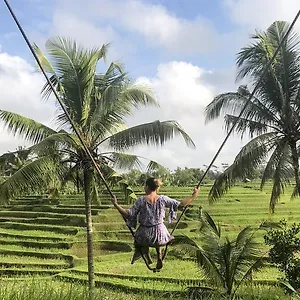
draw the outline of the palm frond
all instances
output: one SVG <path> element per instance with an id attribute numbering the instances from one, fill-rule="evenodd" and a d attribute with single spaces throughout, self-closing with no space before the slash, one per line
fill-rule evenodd
<path id="1" fill-rule="evenodd" d="M 12 198 L 23 194 L 24 193 L 29 192 L 36 191 L 42 188 L 48 183 L 50 179 L 55 177 L 59 177 L 61 170 L 56 162 L 52 159 L 48 157 L 42 157 L 33 161 L 22 168 L 10 177 L 5 180 L 0 186 L 1 200 L 7 201 Z"/>
<path id="2" fill-rule="evenodd" d="M 235 123 L 235 131 L 243 138 L 244 134 L 248 131 L 251 138 L 255 135 L 259 135 L 267 132 L 269 126 L 260 122 L 253 121 L 245 118 L 239 118 L 235 116 L 226 114 L 225 119 L 225 128 L 228 133 L 232 127 Z"/>
<path id="3" fill-rule="evenodd" d="M 128 183 L 126 180 L 122 179 L 120 180 L 118 180 L 117 183 L 121 190 L 123 191 L 125 200 L 129 203 L 127 204 L 132 204 L 133 201 L 137 199 L 137 195 L 135 193 L 133 189 Z"/>
<path id="4" fill-rule="evenodd" d="M 206 277 L 211 281 L 213 281 L 216 286 L 221 286 L 225 289 L 226 288 L 226 284 L 221 272 L 214 260 L 211 258 L 208 252 L 202 250 L 201 252 L 201 250 L 197 252 L 197 260 L 199 265 L 203 270 L 205 274 Z"/>
<path id="5" fill-rule="evenodd" d="M 146 173 L 150 173 L 157 170 L 158 169 L 166 170 L 166 168 L 162 165 L 155 161 L 151 160 L 146 167 Z"/>
<path id="6" fill-rule="evenodd" d="M 282 45 L 275 59 L 262 80 L 260 78 L 264 68 L 273 56 L 288 28 L 290 24 L 280 21 L 276 21 L 264 32 L 259 32 L 254 36 L 255 42 L 248 46 L 243 48 L 238 54 L 237 60 L 238 70 L 237 80 L 249 76 L 258 86 L 258 92 L 260 98 L 264 98 L 268 105 L 274 107 L 279 114 L 283 110 L 289 109 L 289 104 L 293 98 L 298 94 L 298 84 L 300 73 L 299 64 L 300 58 L 298 48 L 299 40 L 298 36 L 295 32 L 291 32 L 286 40 Z"/>
<path id="7" fill-rule="evenodd" d="M 283 152 L 288 150 L 288 144 L 286 140 L 284 139 L 278 139 L 274 145 L 274 150 L 269 158 L 264 170 L 261 181 L 260 188 L 262 190 L 267 180 L 272 179 L 274 178 L 274 174 L 277 167 L 281 158 Z M 288 183 L 290 179 L 293 175 L 293 170 L 289 164 L 289 159 L 287 158 L 285 165 L 281 170 L 281 174 L 286 178 L 287 182 Z"/>
<path id="8" fill-rule="evenodd" d="M 124 123 L 124 119 L 132 114 L 132 110 L 141 106 L 150 105 L 158 105 L 152 94 L 151 90 L 144 86 L 135 84 L 127 84 L 128 80 L 125 73 L 119 73 L 119 67 L 117 71 L 109 72 L 109 74 L 112 78 L 106 76 L 95 76 L 95 88 L 94 95 L 95 99 L 90 121 L 91 131 L 101 138 L 103 138 L 107 132 L 114 133 L 119 126 L 119 125 Z M 111 69 L 115 70 L 115 66 Z"/>
<path id="9" fill-rule="evenodd" d="M 236 280 L 236 285 L 232 293 L 233 298 L 242 283 L 249 277 L 251 276 L 252 277 L 253 272 L 258 271 L 263 265 L 263 259 L 265 254 L 264 254 L 260 256 L 260 257 L 253 261 L 248 265 L 246 267 L 242 277 L 238 280 Z"/>
<path id="10" fill-rule="evenodd" d="M 130 154 L 114 152 L 112 152 L 109 156 L 109 160 L 111 160 L 113 169 L 114 168 L 121 169 L 129 169 L 136 168 L 140 169 L 142 164 L 138 156 Z"/>
<path id="11" fill-rule="evenodd" d="M 183 234 L 178 234 L 180 235 L 176 235 L 174 240 L 172 242 L 172 247 L 176 247 L 176 249 L 179 249 L 180 253 L 184 255 L 187 255 L 193 258 L 197 258 L 197 253 L 199 250 L 200 249 L 197 243 L 189 237 L 188 236 Z"/>
<path id="12" fill-rule="evenodd" d="M 46 72 L 51 74 L 52 75 L 56 75 L 56 74 L 51 64 L 39 47 L 38 48 L 37 44 L 33 43 L 32 47 L 39 60 L 39 61 L 43 67 L 43 68 Z"/>
<path id="13" fill-rule="evenodd" d="M 204 212 L 205 219 L 206 223 L 209 228 L 210 231 L 213 232 L 219 239 L 221 236 L 221 227 L 216 225 L 213 219 L 208 212 Z M 202 231 L 203 229 L 205 227 L 202 227 Z"/>
<path id="14" fill-rule="evenodd" d="M 70 39 L 59 37 L 55 37 L 48 40 L 46 44 L 47 53 L 49 54 L 53 67 L 63 86 L 63 93 L 61 98 L 64 102 L 66 108 L 71 116 L 76 120 L 77 124 L 81 124 L 81 126 L 85 127 L 89 116 L 89 112 L 91 104 L 91 97 L 94 87 L 94 79 L 97 62 L 106 54 L 106 44 L 101 49 L 96 48 L 89 51 L 77 45 L 75 41 Z"/>
<path id="15" fill-rule="evenodd" d="M 290 158 L 289 147 L 288 148 L 285 144 L 283 150 L 281 147 L 281 152 L 278 158 L 277 164 L 275 170 L 273 180 L 273 187 L 272 189 L 270 201 L 269 208 L 272 213 L 274 213 L 276 203 L 278 202 L 281 195 L 283 193 L 286 186 L 290 181 L 290 177 L 285 175 L 286 164 Z M 288 170 L 290 169 L 288 166 Z"/>
<path id="16" fill-rule="evenodd" d="M 271 132 L 272 133 L 266 133 L 255 138 L 248 142 L 241 150 L 236 157 L 232 165 L 227 168 L 215 181 L 213 186 L 210 191 L 209 196 L 209 201 L 211 202 L 215 201 L 230 189 L 234 185 L 237 180 L 242 180 L 252 174 L 253 170 L 261 164 L 261 163 L 266 157 L 270 148 L 275 143 L 277 135 Z"/>
<path id="17" fill-rule="evenodd" d="M 196 248 L 194 249 L 199 249 L 199 245 L 192 239 L 188 236 L 184 234 L 180 234 L 176 235 L 174 240 L 172 242 L 172 246 L 183 245 L 181 244 L 190 245 L 192 247 Z"/>
<path id="18" fill-rule="evenodd" d="M 119 151 L 135 147 L 135 146 L 144 144 L 149 145 L 164 145 L 168 141 L 179 135 L 182 136 L 188 146 L 195 147 L 195 144 L 189 136 L 180 126 L 176 121 L 166 121 L 162 122 L 158 121 L 154 121 L 156 122 L 147 123 L 129 128 L 125 130 L 119 132 L 113 135 L 108 138 L 109 146 L 118 151 Z"/>
<path id="19" fill-rule="evenodd" d="M 265 221 L 261 223 L 258 228 L 260 231 L 260 229 L 264 230 L 277 229 L 283 229 L 283 227 L 281 223 L 279 222 Z"/>
<path id="20" fill-rule="evenodd" d="M 18 135 L 23 138 L 33 143 L 37 143 L 41 141 L 48 136 L 49 136 L 57 132 L 56 131 L 38 122 L 26 117 L 20 115 L 15 113 L 2 110 L 0 110 L 0 119 L 4 122 L 6 127 L 8 131 L 15 135 Z"/>
<path id="21" fill-rule="evenodd" d="M 81 144 L 77 136 L 70 134 L 66 132 L 59 132 L 51 135 L 43 139 L 42 141 L 35 145 L 31 148 L 34 152 L 38 153 L 42 152 L 47 151 L 47 149 L 56 147 L 57 149 L 62 148 L 70 148 L 70 147 L 74 149 L 79 148 L 81 148 Z"/>
<path id="22" fill-rule="evenodd" d="M 125 85 L 120 95 L 121 99 L 131 104 L 131 106 L 138 108 L 142 105 L 144 106 L 147 105 L 159 106 L 158 102 L 155 99 L 152 91 L 149 87 L 135 83 L 133 84 L 129 84 Z"/>
<path id="23" fill-rule="evenodd" d="M 81 187 L 83 187 L 83 182 L 82 178 L 79 174 L 79 170 L 80 168 L 79 164 L 74 164 L 74 165 L 69 167 L 62 175 L 61 182 L 62 187 L 63 187 L 69 182 L 73 182 L 74 185 Z"/>
<path id="24" fill-rule="evenodd" d="M 207 123 L 221 116 L 222 115 L 229 113 L 230 114 L 234 114 L 240 112 L 240 111 L 244 105 L 246 100 L 244 96 L 239 93 L 235 92 L 227 92 L 229 93 L 224 93 L 219 95 L 215 97 L 211 103 L 205 108 L 205 122 Z"/>
<path id="25" fill-rule="evenodd" d="M 258 98 L 254 96 L 249 102 L 248 100 L 250 97 L 250 93 L 246 86 L 240 86 L 237 92 L 224 93 L 219 95 L 215 97 L 211 103 L 205 108 L 206 122 L 207 123 L 223 115 L 225 116 L 225 123 L 226 121 L 226 116 L 232 116 L 239 115 L 243 108 L 243 112 L 240 118 L 255 122 L 253 125 L 256 123 L 259 128 L 263 126 L 264 127 L 267 125 L 272 125 L 278 123 L 277 111 L 271 108 L 265 103 Z M 229 129 L 227 123 L 227 130 Z"/>

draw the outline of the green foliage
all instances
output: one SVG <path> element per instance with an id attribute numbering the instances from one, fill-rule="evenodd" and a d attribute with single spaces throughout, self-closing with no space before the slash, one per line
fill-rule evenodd
<path id="1" fill-rule="evenodd" d="M 254 240 L 257 229 L 254 229 L 249 226 L 240 231 L 234 239 L 230 239 L 222 234 L 221 226 L 215 223 L 211 216 L 205 211 L 205 218 L 201 220 L 201 225 L 200 229 L 201 237 L 201 246 L 196 241 L 185 235 L 178 236 L 175 241 L 175 245 L 180 245 L 184 252 L 196 257 L 198 265 L 203 269 L 206 277 L 209 281 L 211 287 L 223 293 L 230 299 L 234 298 L 237 290 L 244 281 L 251 279 L 253 271 L 257 270 L 262 267 L 262 253 L 259 244 Z"/>
<path id="2" fill-rule="evenodd" d="M 197 168 L 189 168 L 185 167 L 184 169 L 178 167 L 174 172 L 173 175 L 173 181 L 174 185 L 180 186 L 184 186 L 195 185 L 199 182 L 201 177 L 202 177 L 203 173 L 204 172 Z"/>
<path id="3" fill-rule="evenodd" d="M 145 173 L 137 169 L 130 170 L 129 172 L 122 175 L 125 180 L 132 186 L 144 186 L 145 182 L 148 177 L 152 177 L 159 178 L 163 181 L 163 186 L 176 186 L 181 187 L 194 186 L 198 184 L 204 173 L 204 170 L 197 168 L 189 168 L 187 167 L 183 168 L 177 167 L 174 171 L 170 171 L 170 170 L 158 164 L 151 168 L 151 170 L 148 169 Z M 216 179 L 220 173 L 215 165 L 215 169 L 209 171 L 204 181 L 205 184 L 210 180 Z"/>
<path id="4" fill-rule="evenodd" d="M 101 292 L 96 292 L 94 296 L 96 296 L 91 298 L 86 288 L 78 286 L 73 284 L 59 283 L 53 284 L 53 281 L 44 281 L 31 279 L 24 282 L 20 282 L 16 280 L 15 282 L 8 282 L 2 281 L 0 291 L 0 298 L 3 300 L 36 300 L 41 299 L 48 300 L 52 299 L 59 300 L 89 300 L 102 298 Z"/>
<path id="5" fill-rule="evenodd" d="M 5 176 L 10 176 L 31 161 L 30 153 L 30 149 L 26 149 L 25 147 L 20 146 L 15 150 L 17 151 L 5 153 L 4 154 L 0 156 L 0 175 Z M 2 180 L 0 180 L 0 183 L 2 183 Z"/>
<path id="6" fill-rule="evenodd" d="M 152 161 L 153 162 L 150 162 L 147 168 L 146 172 L 142 172 L 141 170 L 135 169 L 130 170 L 129 172 L 122 175 L 125 180 L 132 186 L 144 186 L 147 179 L 147 178 L 152 177 L 159 178 L 163 181 L 163 185 L 166 186 L 172 185 L 174 184 L 173 175 L 170 171 L 170 170 L 166 168 L 159 164 Z"/>
<path id="7" fill-rule="evenodd" d="M 55 278 L 59 278 L 73 281 L 78 277 L 84 285 L 87 280 L 87 271 L 85 241 L 87 232 L 82 228 L 78 228 L 77 235 L 57 233 L 55 227 L 70 228 L 67 223 L 77 219 L 84 219 L 83 195 L 67 195 L 60 198 L 60 204 L 46 204 L 48 200 L 41 197 L 29 196 L 16 199 L 8 206 L 1 209 L 0 214 L 1 221 L 0 226 L 0 254 L 0 268 L 7 277 L 15 277 L 19 279 L 30 278 L 28 274 L 38 274 L 46 279 L 49 274 L 55 274 Z M 130 265 L 132 252 L 128 252 L 133 245 L 133 240 L 131 235 L 118 212 L 110 204 L 109 194 L 100 195 L 103 205 L 92 206 L 94 213 L 93 220 L 96 284 L 100 286 L 106 286 L 112 289 L 122 289 L 121 298 L 131 290 L 131 297 L 139 297 L 145 300 L 144 292 L 155 294 L 155 300 L 164 291 L 173 291 L 170 297 L 176 297 L 180 299 L 191 299 L 186 293 L 185 287 L 189 287 L 190 294 L 198 294 L 196 287 L 209 284 L 203 275 L 203 271 L 189 255 L 178 256 L 178 249 L 170 245 L 170 251 L 160 274 L 149 272 L 142 261 Z M 223 201 L 206 207 L 209 186 L 202 186 L 202 192 L 193 203 L 191 208 L 190 221 L 184 220 L 180 223 L 183 228 L 177 228 L 177 233 L 186 233 L 198 246 L 202 247 L 203 236 L 199 234 L 199 225 L 197 217 L 200 205 L 204 206 L 214 218 L 215 224 L 221 226 L 221 236 L 228 236 L 230 241 L 235 240 L 242 227 L 250 224 L 254 227 L 260 223 L 262 219 L 269 219 L 266 209 L 268 202 L 268 195 L 259 191 L 259 185 L 253 183 L 241 184 L 228 193 Z M 281 299 L 290 299 L 283 295 L 283 291 L 278 287 L 276 279 L 280 275 L 277 269 L 268 265 L 260 272 L 252 272 L 252 282 L 245 281 L 245 285 L 241 284 L 235 299 L 276 299 L 275 294 Z M 296 202 L 291 202 L 285 197 L 276 214 L 270 217 L 275 221 L 281 215 L 286 215 L 290 218 L 297 218 L 300 211 Z M 163 187 L 163 193 L 170 195 L 176 199 L 181 199 L 190 194 L 191 187 Z M 222 299 L 220 294 L 214 294 L 211 299 Z M 66 221 L 56 225 L 52 225 L 57 219 Z M 12 222 L 19 224 L 14 229 L 10 228 Z M 70 249 L 63 249 L 66 244 L 73 245 Z M 116 188 L 115 192 L 118 196 L 123 194 Z M 258 242 L 262 242 L 262 236 L 258 235 Z M 135 191 L 140 194 L 142 186 Z M 22 222 L 25 227 L 19 229 Z M 32 227 L 24 230 L 28 224 Z M 155 258 L 155 249 L 151 253 Z M 9 226 L 4 224 L 8 222 Z"/>
<path id="8" fill-rule="evenodd" d="M 141 185 L 141 186 L 145 183 L 141 180 L 142 178 L 143 172 L 139 170 L 135 169 L 133 169 L 128 172 L 122 175 L 123 177 L 130 186 L 137 186 Z"/>
<path id="9" fill-rule="evenodd" d="M 32 192 L 32 187 L 39 188 L 48 187 L 53 195 L 57 195 L 60 184 L 65 185 L 68 180 L 75 182 L 78 192 L 83 185 L 82 171 L 92 164 L 76 134 L 73 125 L 77 129 L 101 171 L 108 182 L 114 184 L 122 178 L 113 170 L 118 169 L 126 169 L 140 166 L 140 157 L 123 152 L 141 144 L 152 145 L 163 145 L 176 136 L 182 136 L 187 145 L 194 147 L 194 143 L 176 121 L 156 121 L 127 128 L 124 122 L 126 118 L 132 114 L 133 110 L 142 106 L 158 105 L 149 88 L 132 82 L 119 63 L 111 63 L 106 71 L 102 73 L 96 72 L 98 62 L 106 57 L 107 45 L 89 50 L 78 46 L 75 41 L 59 37 L 48 39 L 46 46 L 47 58 L 35 44 L 34 49 L 56 89 L 65 109 L 72 119 L 72 124 L 60 106 L 55 120 L 59 126 L 56 131 L 29 118 L 18 115 L 12 112 L 0 111 L 0 118 L 14 135 L 17 134 L 35 144 L 31 149 L 37 157 L 25 167 L 15 174 L 8 178 L 4 184 L 0 185 L 0 190 L 7 200 L 25 192 Z M 94 177 L 88 184 L 87 190 L 92 191 L 92 200 L 96 201 L 101 180 L 95 172 Z M 43 97 L 47 99 L 53 92 L 47 82 L 42 91 Z M 126 197 L 135 197 L 134 193 L 126 191 Z"/>
<path id="10" fill-rule="evenodd" d="M 264 32 L 258 32 L 252 37 L 253 41 L 249 46 L 243 47 L 237 55 L 237 64 L 238 70 L 237 79 L 247 79 L 253 86 L 257 84 L 257 90 L 253 98 L 248 102 L 251 93 L 246 86 L 240 86 L 237 91 L 220 94 L 206 107 L 206 121 L 211 121 L 223 115 L 227 132 L 237 121 L 234 131 L 242 137 L 247 134 L 252 138 L 241 150 L 237 155 L 233 164 L 226 169 L 216 180 L 209 195 L 210 201 L 215 201 L 230 189 L 236 182 L 252 176 L 257 168 L 264 164 L 264 168 L 261 178 L 261 189 L 269 179 L 273 180 L 273 187 L 270 197 L 269 209 L 273 212 L 280 197 L 284 192 L 286 187 L 295 180 L 296 184 L 291 197 L 299 196 L 300 192 L 299 165 L 299 144 L 300 138 L 299 97 L 300 63 L 299 36 L 294 32 L 290 33 L 285 43 L 283 43 L 275 59 L 267 71 L 262 81 L 261 78 L 262 73 L 278 47 L 289 26 L 286 22 L 276 21 Z M 240 118 L 238 117 L 246 103 L 248 103 Z"/>
<path id="11" fill-rule="evenodd" d="M 285 280 L 296 290 L 300 289 L 300 259 L 298 256 L 300 249 L 300 239 L 298 236 L 300 232 L 300 224 L 293 223 L 291 226 L 287 226 L 287 222 L 283 220 L 281 223 L 282 228 L 278 229 L 271 229 L 264 237 L 266 245 L 272 246 L 269 252 L 270 261 L 278 267 L 280 271 L 284 272 Z"/>

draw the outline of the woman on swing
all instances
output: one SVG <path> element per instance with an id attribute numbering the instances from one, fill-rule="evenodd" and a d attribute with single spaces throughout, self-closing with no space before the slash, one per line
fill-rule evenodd
<path id="1" fill-rule="evenodd" d="M 168 220 L 170 224 L 176 217 L 176 212 L 178 208 L 182 208 L 189 205 L 193 199 L 195 199 L 200 191 L 200 189 L 195 188 L 193 194 L 180 202 L 163 195 L 159 195 L 158 191 L 162 184 L 161 180 L 154 178 L 147 178 L 145 186 L 145 195 L 138 198 L 130 209 L 125 209 L 118 204 L 115 196 L 112 198 L 112 202 L 115 207 L 127 221 L 127 226 L 135 228 L 138 220 L 140 224 L 135 234 L 135 239 L 134 243 L 135 247 L 135 251 L 131 263 L 132 265 L 139 257 L 140 259 L 142 253 L 146 260 L 149 266 L 152 262 L 149 252 L 149 247 L 153 247 L 156 248 L 157 256 L 157 260 L 156 269 L 159 270 L 163 267 L 162 254 L 162 246 L 170 243 L 175 238 L 171 236 L 163 222 L 165 217 L 165 208 L 169 208 L 169 213 Z"/>

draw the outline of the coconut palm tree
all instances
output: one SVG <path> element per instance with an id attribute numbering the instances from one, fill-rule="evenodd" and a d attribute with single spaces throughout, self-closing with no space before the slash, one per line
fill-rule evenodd
<path id="1" fill-rule="evenodd" d="M 3 176 L 10 176 L 29 162 L 30 162 L 30 149 L 26 149 L 25 147 L 19 146 L 18 146 L 16 150 L 16 151 L 5 153 L 0 156 L 0 167 L 3 171 L 1 172 Z"/>
<path id="2" fill-rule="evenodd" d="M 248 79 L 250 86 L 258 84 L 257 91 L 238 121 L 234 130 L 242 137 L 246 134 L 250 135 L 251 139 L 240 151 L 235 158 L 234 162 L 216 180 L 210 192 L 209 197 L 212 202 L 216 200 L 238 181 L 251 176 L 255 169 L 265 163 L 264 169 L 261 181 L 261 190 L 268 179 L 273 179 L 273 186 L 270 201 L 270 210 L 274 213 L 275 206 L 287 185 L 295 182 L 292 197 L 299 196 L 300 192 L 299 165 L 300 113 L 300 60 L 299 37 L 296 33 L 290 33 L 287 39 L 282 45 L 277 56 L 261 82 L 259 81 L 264 68 L 270 60 L 288 29 L 288 22 L 276 21 L 264 32 L 258 32 L 252 37 L 253 41 L 250 45 L 243 48 L 237 55 L 237 64 L 238 70 L 237 79 Z M 239 86 L 238 92 L 229 92 L 218 95 L 206 108 L 206 122 L 210 121 L 224 115 L 225 127 L 229 130 L 249 98 L 250 93 L 247 86 Z"/>
<path id="3" fill-rule="evenodd" d="M 258 229 L 266 228 L 268 224 L 264 223 L 259 227 L 255 229 L 249 226 L 245 228 L 239 233 L 235 239 L 231 239 L 223 236 L 220 226 L 216 224 L 211 216 L 206 211 L 200 223 L 200 229 L 201 245 L 186 235 L 182 235 L 176 236 L 173 245 L 177 245 L 183 253 L 191 255 L 196 258 L 198 266 L 203 270 L 210 289 L 221 293 L 228 299 L 234 299 L 236 293 L 240 285 L 246 280 L 252 278 L 252 272 L 257 270 L 263 266 L 262 259 L 263 253 L 259 245 L 255 240 L 255 234 Z"/>
<path id="4" fill-rule="evenodd" d="M 67 111 L 94 159 L 105 176 L 112 178 L 116 176 L 115 168 L 132 168 L 140 165 L 139 157 L 124 152 L 140 145 L 163 145 L 169 140 L 178 135 L 182 136 L 188 145 L 194 146 L 193 142 L 176 121 L 156 121 L 127 128 L 124 120 L 141 106 L 158 105 L 149 89 L 131 81 L 119 63 L 111 63 L 104 73 L 97 72 L 98 62 L 106 58 L 107 44 L 99 48 L 85 49 L 77 45 L 75 41 L 57 37 L 48 40 L 46 44 L 47 58 L 35 44 L 35 51 L 38 56 Z M 89 287 L 93 289 L 94 283 L 91 202 L 91 196 L 96 194 L 94 183 L 99 179 L 93 168 L 90 157 L 86 153 L 80 141 L 63 110 L 58 106 L 58 112 L 56 119 L 58 128 L 55 130 L 26 117 L 7 111 L 0 111 L 0 118 L 6 125 L 9 131 L 23 137 L 34 144 L 31 150 L 38 154 L 35 160 L 17 172 L 3 183 L 0 187 L 0 192 L 7 200 L 18 193 L 42 186 L 54 178 L 60 179 L 65 177 L 67 172 L 79 170 L 83 173 L 83 179 L 86 215 L 89 282 Z M 52 93 L 51 88 L 47 82 L 42 90 L 42 95 L 47 100 Z M 151 161 L 149 166 L 154 165 Z"/>

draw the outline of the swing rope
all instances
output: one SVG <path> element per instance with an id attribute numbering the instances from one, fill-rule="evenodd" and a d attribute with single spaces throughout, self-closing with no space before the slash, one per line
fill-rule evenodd
<path id="1" fill-rule="evenodd" d="M 54 94 L 58 102 L 65 114 L 80 142 L 81 143 L 86 154 L 88 156 L 105 186 L 111 197 L 115 197 L 113 193 L 106 181 L 97 163 L 91 154 L 84 140 L 68 112 L 65 107 L 52 83 L 48 77 L 38 57 L 34 51 L 30 43 L 28 38 L 7 0 L 4 0 L 4 2 L 23 37 L 46 80 Z M 280 48 L 287 38 L 289 34 L 293 28 L 300 14 L 300 10 L 299 10 L 290 26 L 267 65 L 266 65 L 258 83 L 257 83 L 243 108 L 227 134 L 224 140 L 213 158 L 211 162 L 202 176 L 197 186 L 199 188 L 203 180 L 220 153 L 239 120 L 242 115 L 253 97 L 258 88 L 258 87 L 270 66 L 273 62 L 280 49 Z M 173 234 L 182 218 L 188 207 L 189 206 L 185 206 L 182 211 L 179 217 L 172 230 L 171 235 Z M 140 252 L 143 259 L 148 269 L 152 271 L 156 271 L 156 268 L 151 268 L 148 263 L 141 250 Z M 134 238 L 134 232 L 130 226 L 129 227 L 124 216 L 122 216 L 129 230 Z M 168 243 L 165 248 L 164 253 L 162 258 L 163 260 L 166 256 L 168 248 Z"/>
<path id="2" fill-rule="evenodd" d="M 257 91 L 260 84 L 267 72 L 269 68 L 274 61 L 281 47 L 286 40 L 298 19 L 300 15 L 300 8 L 298 12 L 299 13 L 297 13 L 285 34 L 279 44 L 276 50 L 271 58 L 267 64 L 264 68 L 262 73 L 258 81 L 249 97 L 241 111 L 236 119 L 232 125 L 226 136 L 212 160 L 208 166 L 206 170 L 200 179 L 199 184 L 198 182 L 197 188 L 199 188 L 203 180 L 214 163 L 227 141 L 229 137 L 233 131 L 239 120 L 243 114 L 250 102 L 256 92 Z M 181 219 L 186 211 L 188 207 L 189 206 L 185 206 L 182 211 L 177 221 L 174 226 L 172 231 L 171 234 L 172 235 L 176 229 Z M 167 253 L 168 245 L 169 244 L 167 244 L 164 251 L 163 258 L 164 259 Z"/>
<path id="3" fill-rule="evenodd" d="M 71 117 L 60 98 L 56 90 L 46 73 L 28 38 L 20 23 L 17 18 L 7 0 L 4 0 L 4 2 L 23 37 L 34 58 L 38 65 L 46 80 L 54 94 L 58 102 L 65 114 L 80 142 L 87 156 L 88 156 L 95 168 L 111 197 L 115 196 L 114 195 L 108 184 L 105 179 L 97 163 L 91 154 L 84 140 L 75 124 L 71 118 Z M 146 265 L 149 270 L 154 271 L 156 268 L 151 268 L 148 264 L 146 259 L 142 252 L 141 255 Z M 126 224 L 127 227 L 134 238 L 134 233 L 131 227 Z M 122 216 L 125 222 L 126 223 L 126 219 Z"/>

